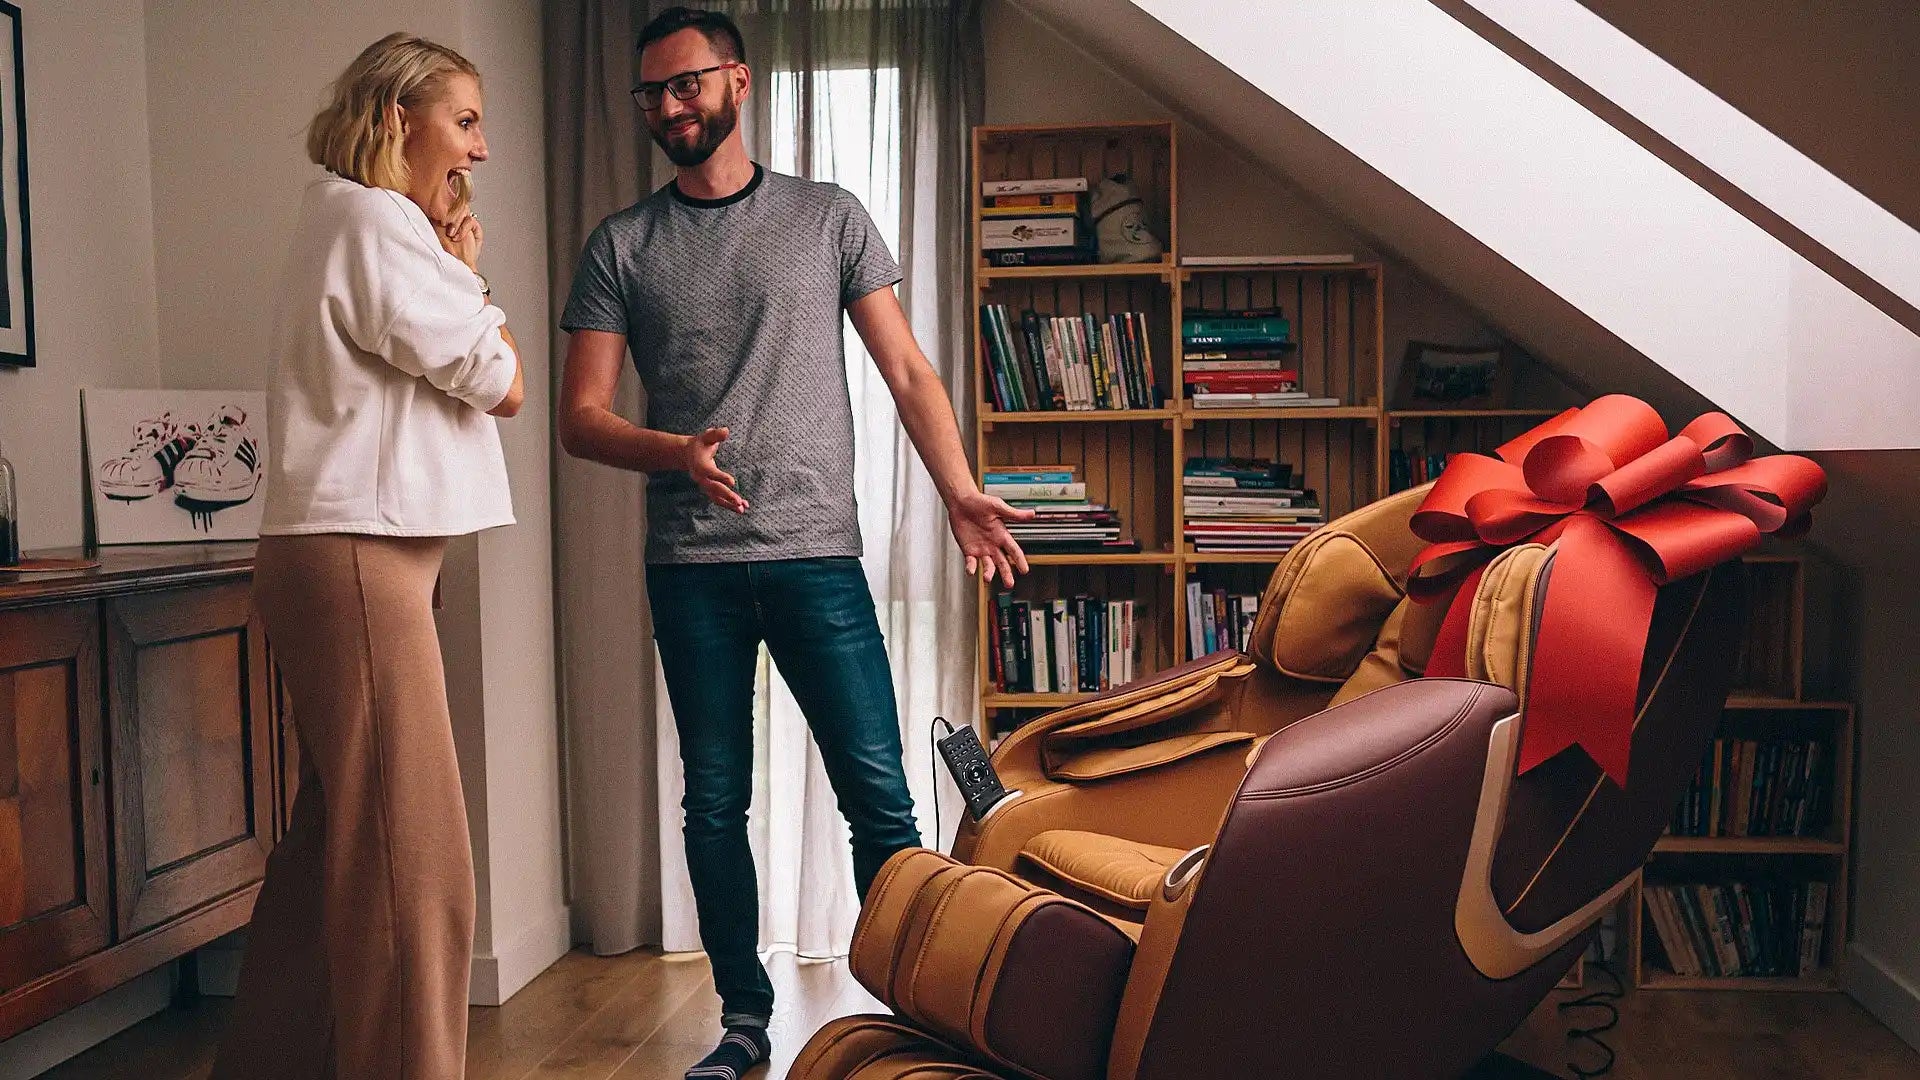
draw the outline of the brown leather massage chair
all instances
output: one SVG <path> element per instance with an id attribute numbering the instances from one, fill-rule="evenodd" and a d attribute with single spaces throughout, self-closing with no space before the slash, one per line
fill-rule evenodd
<path id="1" fill-rule="evenodd" d="M 1265 589 L 1249 653 L 1219 652 L 1036 719 L 1003 741 L 992 761 L 1013 797 L 962 828 L 950 855 L 912 848 L 887 863 L 866 900 L 850 953 L 853 975 L 894 1014 L 840 1018 L 819 1030 L 794 1063 L 793 1080 L 1186 1080 L 1190 1078 L 1447 1078 L 1491 1074 L 1490 1055 L 1566 973 L 1650 851 L 1703 755 L 1728 692 L 1746 600 L 1738 564 L 1723 564 L 1660 588 L 1643 661 L 1627 786 L 1618 787 L 1577 747 L 1521 774 L 1515 767 L 1531 648 L 1556 548 L 1526 543 L 1500 553 L 1474 592 L 1463 679 L 1424 676 L 1446 606 L 1406 597 L 1407 567 L 1424 544 L 1408 528 L 1425 486 L 1384 499 L 1328 524 L 1285 556 Z"/>

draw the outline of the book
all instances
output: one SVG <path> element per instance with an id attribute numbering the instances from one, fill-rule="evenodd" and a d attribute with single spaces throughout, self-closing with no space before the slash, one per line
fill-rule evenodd
<path id="1" fill-rule="evenodd" d="M 1077 218 L 1072 216 L 1024 217 L 982 220 L 981 225 L 981 243 L 984 250 L 1068 248 L 1080 246 L 1084 241 Z"/>
<path id="2" fill-rule="evenodd" d="M 983 252 L 983 259 L 989 267 L 1056 266 L 1092 264 L 1095 260 L 1094 251 L 1082 246 L 1055 247 L 1041 248 L 1004 248 Z"/>
<path id="3" fill-rule="evenodd" d="M 983 196 L 992 196 L 1078 192 L 1089 191 L 1089 185 L 1086 177 L 1058 177 L 989 181 L 983 182 L 981 188 Z"/>
<path id="4" fill-rule="evenodd" d="M 1079 209 L 1082 199 L 1081 194 L 1076 192 L 1047 192 L 1022 194 L 986 195 L 983 199 L 983 207 L 998 209 L 1017 207 L 1037 207 Z"/>

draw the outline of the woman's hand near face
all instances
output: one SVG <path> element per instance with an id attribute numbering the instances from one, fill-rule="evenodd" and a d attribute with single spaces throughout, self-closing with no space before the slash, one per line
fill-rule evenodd
<path id="1" fill-rule="evenodd" d="M 439 228 L 439 239 L 444 249 L 459 259 L 471 269 L 477 270 L 477 265 L 484 238 L 483 231 L 477 218 L 470 212 L 463 212 L 459 217 Z"/>

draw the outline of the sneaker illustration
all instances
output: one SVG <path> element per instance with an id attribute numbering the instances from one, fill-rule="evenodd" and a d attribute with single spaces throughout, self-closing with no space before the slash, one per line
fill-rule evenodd
<path id="1" fill-rule="evenodd" d="M 194 425 L 178 423 L 169 412 L 143 421 L 134 426 L 135 442 L 125 455 L 103 462 L 99 467 L 98 476 L 102 492 L 110 498 L 129 502 L 147 498 L 174 484 L 176 467 L 196 446 L 200 430 Z"/>
<path id="2" fill-rule="evenodd" d="M 244 503 L 252 498 L 259 484 L 259 445 L 242 409 L 233 405 L 224 405 L 217 410 L 200 431 L 200 437 L 191 450 L 174 469 L 174 485 L 180 499 L 216 506 Z"/>

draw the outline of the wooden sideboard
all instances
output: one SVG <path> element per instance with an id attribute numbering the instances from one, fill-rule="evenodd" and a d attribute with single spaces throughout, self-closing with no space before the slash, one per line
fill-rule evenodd
<path id="1" fill-rule="evenodd" d="M 288 715 L 264 636 L 250 605 L 253 543 L 101 548 L 99 569 L 29 576 L 0 570 L 0 1038 L 6 1038 L 246 924 L 272 843 L 283 833 L 299 769 Z"/>

